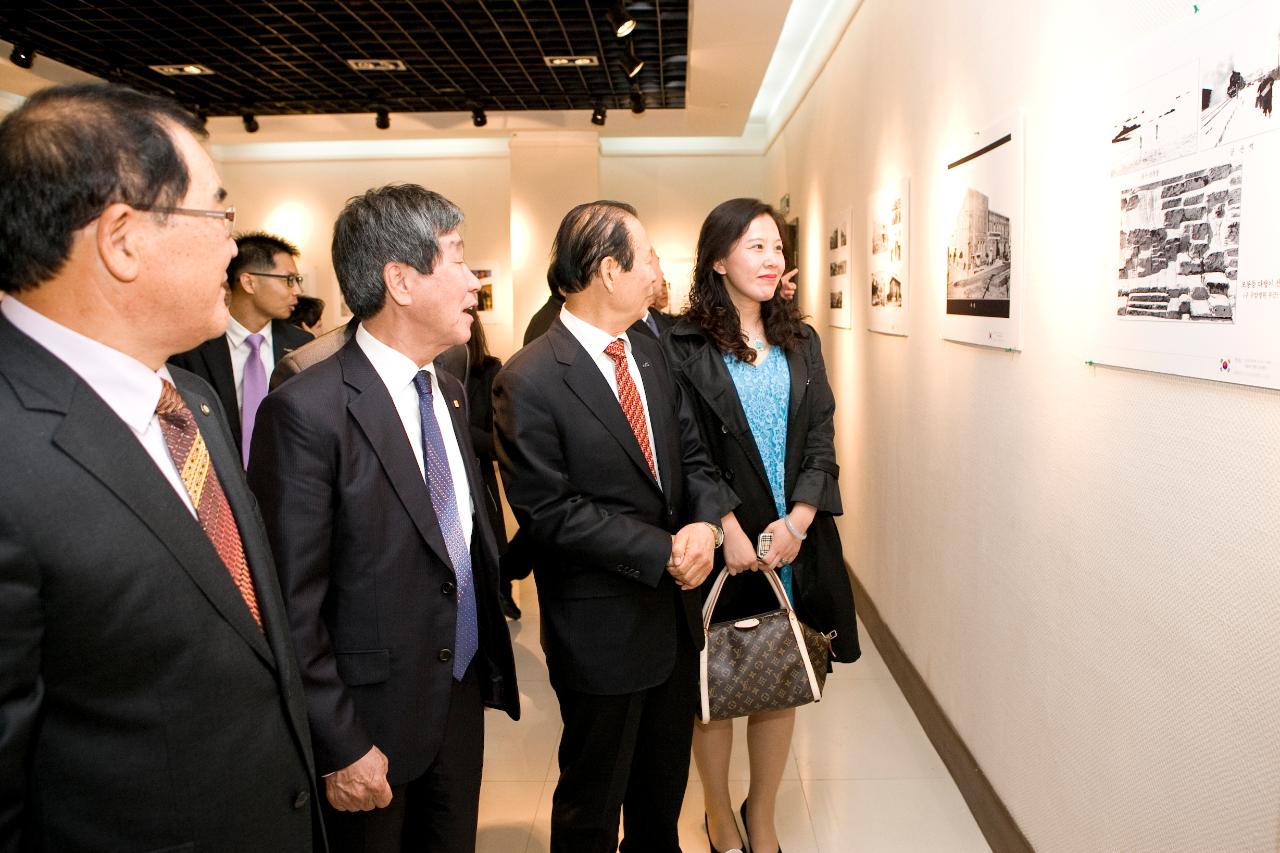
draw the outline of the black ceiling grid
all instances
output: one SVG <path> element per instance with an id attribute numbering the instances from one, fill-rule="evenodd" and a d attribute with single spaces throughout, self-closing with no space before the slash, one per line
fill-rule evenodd
<path id="1" fill-rule="evenodd" d="M 384 108 L 394 113 L 467 111 L 590 110 L 596 105 L 625 109 L 633 85 L 645 93 L 650 109 L 682 109 L 685 104 L 689 0 L 646 0 L 623 4 L 638 26 L 625 40 L 616 38 L 605 13 L 609 4 L 598 0 L 398 0 L 293 0 L 217 2 L 139 0 L 101 3 L 38 2 L 0 2 L 0 38 L 28 46 L 41 56 L 149 92 L 166 94 L 211 116 L 362 113 Z M 402 72 L 360 72 L 347 66 L 350 59 L 399 59 L 408 67 Z M 552 55 L 591 55 L 599 58 L 599 67 L 548 67 L 543 57 Z M 163 76 L 149 65 L 199 64 L 214 70 L 212 75 Z M 620 62 L 630 43 L 646 66 L 630 80 Z"/>

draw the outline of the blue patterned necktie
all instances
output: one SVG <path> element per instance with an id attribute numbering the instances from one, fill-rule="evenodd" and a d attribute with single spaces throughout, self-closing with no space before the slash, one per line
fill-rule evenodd
<path id="1" fill-rule="evenodd" d="M 433 409 L 431 379 L 424 369 L 415 375 L 413 382 L 419 396 L 424 464 L 432 505 L 452 563 L 456 581 L 457 609 L 453 670 L 454 680 L 461 680 L 478 648 L 478 620 L 471 557 L 460 520 L 456 495 L 441 432 Z"/>

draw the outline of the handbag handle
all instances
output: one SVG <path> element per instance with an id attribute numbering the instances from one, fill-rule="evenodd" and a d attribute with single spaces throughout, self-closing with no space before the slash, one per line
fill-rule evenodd
<path id="1" fill-rule="evenodd" d="M 730 576 L 728 570 L 724 569 L 717 578 L 708 597 L 703 606 L 703 621 L 704 633 L 710 629 L 712 615 L 724 584 Z M 763 572 L 774 591 L 780 606 L 788 611 L 794 610 L 787 596 L 775 569 L 770 569 Z"/>

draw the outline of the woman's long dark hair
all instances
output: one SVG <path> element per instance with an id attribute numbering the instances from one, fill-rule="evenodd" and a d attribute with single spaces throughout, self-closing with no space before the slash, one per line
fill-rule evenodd
<path id="1" fill-rule="evenodd" d="M 477 309 L 473 307 L 466 310 L 473 318 L 471 333 L 467 346 L 470 369 L 478 369 L 486 357 L 490 355 L 487 345 L 487 339 Z"/>
<path id="2" fill-rule="evenodd" d="M 726 258 L 757 217 L 767 215 L 773 219 L 786 248 L 785 224 L 779 214 L 766 202 L 749 198 L 735 198 L 720 204 L 709 213 L 700 230 L 687 317 L 700 328 L 721 353 L 731 353 L 743 362 L 754 363 L 758 352 L 743 340 L 739 314 L 728 293 L 725 277 L 715 271 L 712 265 Z M 771 344 L 791 351 L 799 348 L 802 319 L 795 301 L 785 301 L 776 290 L 772 297 L 760 306 L 766 339 Z"/>

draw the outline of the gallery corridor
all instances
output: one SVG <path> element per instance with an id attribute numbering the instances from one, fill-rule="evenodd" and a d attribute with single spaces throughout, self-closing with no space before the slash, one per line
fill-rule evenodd
<path id="1" fill-rule="evenodd" d="M 968 853 L 989 849 L 956 787 L 866 633 L 861 634 L 863 658 L 856 664 L 836 668 L 822 703 L 801 709 L 778 805 L 780 838 L 787 853 Z M 519 583 L 517 597 L 525 614 L 520 622 L 511 622 L 524 716 L 518 724 L 497 713 L 487 713 L 485 768 L 481 798 L 478 853 L 541 853 L 548 850 L 551 798 L 557 775 L 555 752 L 561 725 L 538 640 L 538 610 L 533 580 Z M 691 776 L 680 821 L 682 849 L 687 853 L 706 851 L 701 790 L 695 769 Z M 740 722 L 731 774 L 735 803 L 747 795 L 745 721 Z"/>

